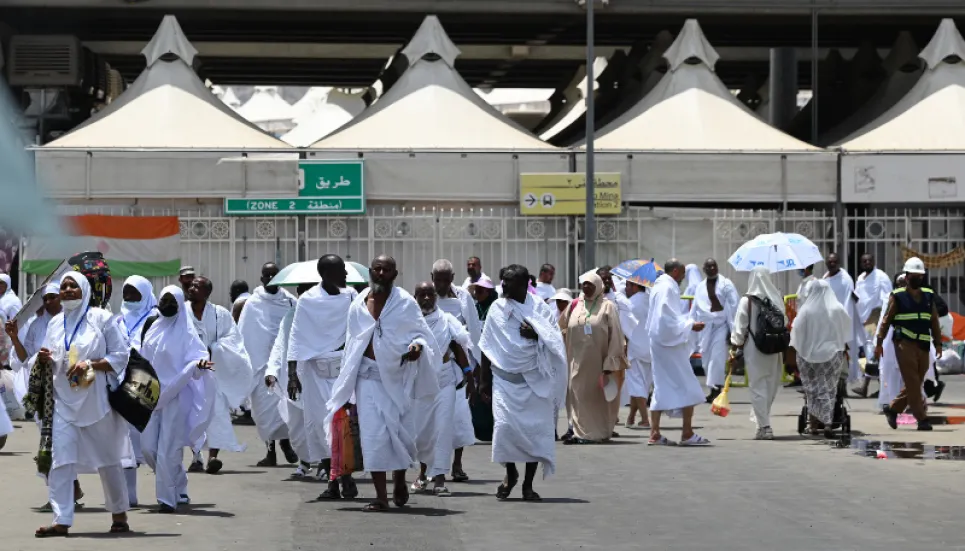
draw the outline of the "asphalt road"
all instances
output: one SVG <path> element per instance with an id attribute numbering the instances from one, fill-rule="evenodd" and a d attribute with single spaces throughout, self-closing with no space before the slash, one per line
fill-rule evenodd
<path id="1" fill-rule="evenodd" d="M 374 495 L 366 476 L 361 478 L 361 499 L 331 503 L 314 501 L 324 487 L 319 483 L 288 480 L 290 466 L 269 469 L 253 467 L 264 451 L 252 427 L 238 427 L 240 437 L 250 445 L 244 454 L 224 454 L 225 470 L 219 475 L 190 475 L 190 492 L 194 503 L 181 514 L 170 516 L 153 513 L 153 475 L 144 467 L 139 472 L 141 509 L 130 514 L 134 534 L 122 537 L 107 536 L 110 519 L 103 509 L 102 491 L 96 476 L 81 476 L 87 495 L 69 540 L 34 540 L 33 531 L 51 518 L 30 508 L 46 501 L 46 491 L 31 462 L 37 438 L 35 425 L 23 422 L 0 454 L 0 551 L 45 549 L 97 551 L 134 550 L 135 546 L 157 551 L 192 549 L 240 551 L 334 549 L 450 550 L 649 549 L 690 551 L 705 550 L 934 550 L 965 549 L 965 518 L 962 513 L 965 461 L 930 459 L 875 459 L 795 434 L 801 396 L 792 390 L 782 390 L 774 409 L 775 442 L 754 441 L 746 389 L 734 389 L 732 415 L 723 419 L 711 416 L 708 408 L 700 408 L 697 427 L 715 446 L 703 449 L 646 447 L 646 434 L 621 428 L 622 437 L 611 445 L 559 447 L 557 477 L 536 483 L 544 502 L 525 503 L 516 499 L 498 503 L 493 494 L 503 472 L 490 462 L 489 445 L 478 445 L 466 451 L 465 466 L 473 480 L 464 484 L 449 483 L 453 497 L 414 496 L 406 508 L 383 514 L 361 513 L 361 507 Z M 855 438 L 965 446 L 965 432 L 960 425 L 938 425 L 933 433 L 921 434 L 908 427 L 892 432 L 869 400 L 850 400 Z M 931 414 L 965 417 L 965 377 L 953 377 L 943 399 L 944 407 L 932 407 Z M 664 433 L 679 438 L 679 422 L 669 422 Z"/>

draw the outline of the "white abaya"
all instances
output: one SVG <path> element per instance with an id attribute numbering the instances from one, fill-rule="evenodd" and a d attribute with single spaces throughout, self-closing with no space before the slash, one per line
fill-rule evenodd
<path id="1" fill-rule="evenodd" d="M 49 495 L 56 525 L 69 526 L 73 525 L 74 505 L 73 492 L 64 489 L 72 488 L 78 472 L 99 472 L 105 492 L 106 507 L 111 514 L 125 513 L 129 507 L 127 487 L 122 470 L 122 462 L 133 462 L 133 451 L 129 440 L 126 421 L 109 406 L 108 399 L 109 373 L 95 372 L 95 380 L 85 388 L 71 386 L 67 376 L 70 350 L 74 349 L 77 362 L 107 360 L 115 377 L 126 368 L 129 354 L 125 339 L 107 310 L 83 306 L 56 315 L 50 322 L 43 347 L 50 351 L 53 365 L 54 411 L 52 430 L 52 465 L 48 479 Z M 78 272 L 68 272 L 63 276 L 76 282 L 82 291 L 81 305 L 89 305 L 91 290 L 87 278 Z"/>
<path id="2" fill-rule="evenodd" d="M 178 303 L 178 312 L 172 317 L 159 317 L 146 333 L 140 352 L 153 366 L 158 376 L 162 391 L 150 421 L 141 436 L 141 444 L 146 462 L 156 473 L 156 500 L 171 507 L 177 506 L 179 496 L 187 494 L 187 478 L 182 461 L 184 448 L 191 446 L 202 438 L 212 418 L 216 387 L 212 373 L 197 368 L 199 361 L 208 358 L 207 349 L 196 334 L 190 321 L 193 316 L 187 308 L 181 288 L 169 285 L 161 291 L 161 297 L 170 294 Z"/>
<path id="3" fill-rule="evenodd" d="M 751 272 L 748 291 L 738 304 L 731 341 L 732 345 L 743 349 L 746 370 L 749 378 L 749 388 L 752 402 L 751 421 L 756 423 L 759 429 L 770 427 L 770 412 L 781 383 L 782 354 L 764 354 L 758 349 L 750 332 L 757 330 L 751 325 L 758 319 L 759 307 L 756 301 L 751 301 L 749 297 L 755 297 L 761 300 L 767 298 L 783 314 L 785 310 L 783 298 L 771 281 L 769 272 L 764 267 L 757 267 Z"/>
<path id="4" fill-rule="evenodd" d="M 201 341 L 210 352 L 211 361 L 215 364 L 215 375 L 212 379 L 217 389 L 211 421 L 206 432 L 205 446 L 212 449 L 240 452 L 245 450 L 247 446 L 238 443 L 231 421 L 230 410 L 241 406 L 251 391 L 252 369 L 241 335 L 228 310 L 220 306 L 206 303 L 201 321 L 191 312 L 190 319 Z M 191 310 L 191 303 L 187 302 L 187 307 Z"/>
<path id="5" fill-rule="evenodd" d="M 432 400 L 438 391 L 436 372 L 437 361 L 434 338 L 415 300 L 403 289 L 393 287 L 377 321 L 369 312 L 365 301 L 372 289 L 365 289 L 353 302 L 349 310 L 345 349 L 340 371 L 327 406 L 330 413 L 325 423 L 330 424 L 335 411 L 349 402 L 354 392 L 358 410 L 364 466 L 368 472 L 384 472 L 408 469 L 416 460 L 415 429 L 412 412 L 413 400 Z M 422 352 L 416 362 L 400 361 L 413 343 L 422 346 Z M 375 360 L 363 356 L 370 342 L 374 352 Z"/>
<path id="6" fill-rule="evenodd" d="M 450 469 L 453 450 L 462 446 L 454 445 L 454 434 L 456 391 L 455 386 L 463 377 L 462 372 L 454 360 L 442 361 L 449 353 L 450 343 L 454 342 L 465 350 L 469 350 L 470 336 L 455 317 L 438 309 L 424 317 L 434 337 L 434 349 L 438 351 L 437 366 L 438 392 L 432 401 L 416 401 L 413 405 L 416 430 L 416 442 L 418 461 L 427 465 L 427 476 L 431 478 L 448 473 Z"/>
<path id="7" fill-rule="evenodd" d="M 723 309 L 722 311 L 713 312 L 709 292 L 708 279 L 703 280 L 696 286 L 691 315 L 694 320 L 705 323 L 705 329 L 698 334 L 702 365 L 706 375 L 706 386 L 710 388 L 719 388 L 724 385 L 726 377 L 726 365 L 729 353 L 728 337 L 732 331 L 732 327 L 740 297 L 735 286 L 728 278 L 718 275 L 715 291 L 716 297 Z"/>
<path id="8" fill-rule="evenodd" d="M 567 357 L 560 330 L 544 316 L 537 304 L 544 304 L 539 298 L 527 293 L 524 304 L 508 298 L 497 299 L 489 309 L 479 344 L 480 350 L 492 363 L 492 407 L 494 422 L 492 446 L 492 461 L 497 464 L 541 462 L 544 478 L 555 474 L 555 414 L 565 401 L 568 373 Z M 520 327 L 525 320 L 536 332 L 539 338 L 534 341 L 520 336 Z"/>
<path id="9" fill-rule="evenodd" d="M 647 330 L 647 321 L 649 314 L 651 293 L 646 291 L 639 291 L 629 298 L 633 319 L 635 323 L 627 334 L 627 352 L 630 365 L 626 375 L 626 385 L 629 396 L 637 398 L 645 398 L 649 397 L 653 382 L 651 358 L 650 339 Z"/>
<path id="10" fill-rule="evenodd" d="M 335 410 L 330 410 L 328 404 L 332 396 L 335 383 L 339 375 L 346 338 L 347 322 L 350 307 L 358 292 L 350 288 L 342 289 L 338 295 L 330 295 L 320 284 L 300 296 L 296 306 L 288 342 L 287 360 L 296 362 L 297 373 L 303 389 L 300 398 L 304 414 L 305 435 L 310 461 L 315 462 L 331 458 L 331 439 L 329 418 L 334 415 Z"/>
<path id="11" fill-rule="evenodd" d="M 646 324 L 651 346 L 653 381 L 654 388 L 650 411 L 666 411 L 676 416 L 680 410 L 706 402 L 703 391 L 690 363 L 692 330 L 694 321 L 689 315 L 681 310 L 680 289 L 678 284 L 669 274 L 663 274 L 657 278 L 652 290 L 652 295 Z"/>
<path id="12" fill-rule="evenodd" d="M 239 319 L 238 325 L 253 371 L 250 396 L 252 417 L 255 423 L 260 438 L 265 441 L 271 441 L 288 439 L 289 435 L 288 427 L 280 415 L 279 404 L 281 398 L 264 384 L 268 361 L 283 318 L 295 305 L 295 297 L 285 290 L 279 288 L 274 294 L 267 292 L 263 286 L 258 286 L 248 299 Z"/>

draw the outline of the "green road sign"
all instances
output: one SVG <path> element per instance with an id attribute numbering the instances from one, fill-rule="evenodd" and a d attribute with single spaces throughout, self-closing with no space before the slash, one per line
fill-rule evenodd
<path id="1" fill-rule="evenodd" d="M 271 198 L 269 199 L 225 199 L 225 214 L 238 216 L 249 215 L 287 215 L 310 214 L 316 215 L 325 214 L 336 215 L 365 214 L 365 203 L 364 198 L 353 198 L 341 199 L 319 198 L 315 199 L 303 198 Z"/>
<path id="2" fill-rule="evenodd" d="M 365 214 L 364 176 L 363 161 L 299 160 L 298 197 L 282 198 L 238 199 L 225 199 L 224 209 L 226 215 L 244 216 L 249 215 L 297 215 L 301 214 L 324 215 Z"/>
<path id="3" fill-rule="evenodd" d="M 299 178 L 298 193 L 299 197 L 322 197 L 330 199 L 360 199 L 364 197 L 363 167 L 363 161 L 330 161 L 300 160 L 299 165 Z"/>

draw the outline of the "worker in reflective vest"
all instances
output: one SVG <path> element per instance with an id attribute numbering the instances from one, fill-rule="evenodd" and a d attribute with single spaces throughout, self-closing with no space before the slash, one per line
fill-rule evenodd
<path id="1" fill-rule="evenodd" d="M 897 430 L 897 415 L 909 407 L 918 422 L 918 430 L 929 431 L 933 428 L 927 420 L 922 394 L 923 380 L 929 368 L 930 356 L 930 344 L 934 344 L 937 358 L 942 354 L 941 330 L 934 292 L 922 286 L 926 270 L 921 259 L 914 257 L 905 262 L 906 286 L 895 290 L 890 297 L 886 312 L 877 334 L 876 357 L 883 357 L 882 345 L 890 328 L 894 327 L 895 354 L 903 381 L 903 386 L 897 397 L 884 409 L 889 426 Z"/>

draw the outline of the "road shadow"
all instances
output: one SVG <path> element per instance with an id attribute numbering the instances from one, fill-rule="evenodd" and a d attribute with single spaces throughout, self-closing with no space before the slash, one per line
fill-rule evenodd
<path id="1" fill-rule="evenodd" d="M 389 514 L 412 516 L 437 517 L 444 517 L 464 514 L 464 511 L 453 510 L 441 508 L 413 507 L 405 506 L 400 508 L 390 505 L 388 511 L 367 513 L 360 507 L 347 507 L 336 509 L 338 511 L 365 514 L 370 514 L 374 516 Z"/>
<path id="2" fill-rule="evenodd" d="M 327 484 L 328 481 L 315 478 L 314 475 L 310 477 L 302 477 L 296 478 L 290 477 L 285 479 L 281 479 L 280 482 L 291 483 L 314 484 Z"/>
<path id="3" fill-rule="evenodd" d="M 261 470 L 248 470 L 244 471 L 234 470 L 222 470 L 210 476 L 235 475 L 248 475 L 265 474 L 269 471 Z M 197 474 L 203 474 L 202 472 Z"/>
<path id="4" fill-rule="evenodd" d="M 539 501 L 525 501 L 520 497 L 511 497 L 501 501 L 508 503 L 523 503 L 535 505 L 544 504 L 590 504 L 591 502 L 587 500 L 576 498 L 557 497 L 555 498 L 543 498 Z"/>
<path id="5" fill-rule="evenodd" d="M 218 518 L 234 518 L 236 514 L 225 511 L 215 510 L 216 504 L 183 504 L 178 506 L 177 512 L 168 514 L 172 516 L 211 517 Z M 156 515 L 162 514 L 157 506 L 142 509 L 144 513 Z"/>
<path id="6" fill-rule="evenodd" d="M 154 538 L 178 538 L 183 536 L 181 534 L 161 533 L 151 533 L 134 531 L 118 534 L 114 534 L 106 532 L 75 532 L 71 531 L 68 539 L 80 538 L 85 539 L 107 540 L 114 539 L 131 539 Z"/>
<path id="7" fill-rule="evenodd" d="M 12 451 L 10 452 L 0 452 L 0 457 L 14 457 L 23 455 L 27 455 L 29 452 Z"/>

